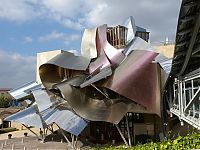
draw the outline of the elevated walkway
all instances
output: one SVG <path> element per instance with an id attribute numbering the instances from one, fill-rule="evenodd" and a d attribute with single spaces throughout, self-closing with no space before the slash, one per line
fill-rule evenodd
<path id="1" fill-rule="evenodd" d="M 200 130 L 200 69 L 197 70 L 188 74 L 181 79 L 182 78 L 176 79 L 174 80 L 176 80 L 173 84 L 173 94 L 172 98 L 169 99 L 170 113 L 171 113 L 179 117 L 179 118 L 182 124 L 183 122 L 181 121 L 184 121 L 196 128 Z"/>

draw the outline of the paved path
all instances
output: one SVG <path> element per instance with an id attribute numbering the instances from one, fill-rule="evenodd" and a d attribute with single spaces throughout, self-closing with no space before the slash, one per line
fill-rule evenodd
<path id="1" fill-rule="evenodd" d="M 4 134 L 0 134 L 0 150 L 70 150 L 71 148 L 65 140 L 63 136 L 58 134 L 51 134 L 51 132 L 48 132 L 48 135 L 45 141 L 47 142 L 43 143 L 40 141 L 38 139 L 33 133 L 26 129 L 27 130 L 23 130 L 6 133 Z M 82 147 L 81 149 L 82 149 L 86 150 L 90 148 L 90 146 L 86 146 L 86 145 L 83 147 L 83 143 L 80 141 L 77 142 L 78 147 Z M 39 131 L 41 131 L 37 128 L 31 128 L 33 131 L 39 135 Z M 12 134 L 12 138 L 10 139 L 8 139 L 8 134 Z M 29 136 L 25 137 L 24 138 L 24 133 L 27 132 Z"/>
<path id="2" fill-rule="evenodd" d="M 26 129 L 24 130 L 15 131 L 11 132 L 2 134 L 0 134 L 0 140 L 3 140 L 8 139 L 8 134 L 12 134 L 12 138 L 15 138 L 24 137 L 24 133 L 26 133 L 27 132 L 29 136 L 35 136 L 33 133 Z M 32 130 L 39 135 L 39 131 L 41 131 L 37 128 L 31 128 L 31 130 Z"/>
<path id="3" fill-rule="evenodd" d="M 16 138 L 4 140 L 0 140 L 0 149 L 3 150 L 66 150 L 71 149 L 68 145 L 68 144 L 64 142 L 62 143 L 54 141 L 50 141 L 45 143 L 40 143 L 42 142 L 38 141 L 36 137 L 30 137 L 32 136 L 23 138 L 23 142 L 22 143 L 22 138 Z"/>

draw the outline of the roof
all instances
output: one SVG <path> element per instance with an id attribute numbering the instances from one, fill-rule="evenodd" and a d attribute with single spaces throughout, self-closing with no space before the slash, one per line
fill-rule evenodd
<path id="1" fill-rule="evenodd" d="M 175 49 L 174 56 L 172 64 L 172 67 L 171 74 L 175 76 L 181 76 L 195 70 L 200 67 L 200 30 L 199 32 L 200 24 L 200 1 L 196 0 L 183 0 L 182 3 L 180 11 L 177 29 L 176 38 Z"/>
<path id="2" fill-rule="evenodd" d="M 7 92 L 13 89 L 9 88 L 0 88 L 0 92 L 3 91 L 3 92 Z"/>
<path id="3" fill-rule="evenodd" d="M 21 108 L 8 107 L 10 108 L 0 108 L 0 119 L 3 119 L 10 115 L 15 113 L 21 110 L 19 109 Z"/>
<path id="4" fill-rule="evenodd" d="M 146 29 L 142 28 L 143 27 L 136 26 L 137 30 L 138 31 L 142 32 L 146 32 Z"/>

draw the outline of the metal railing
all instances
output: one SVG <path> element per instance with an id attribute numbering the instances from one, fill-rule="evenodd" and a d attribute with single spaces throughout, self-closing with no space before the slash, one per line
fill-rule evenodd
<path id="1" fill-rule="evenodd" d="M 179 117 L 180 120 L 182 125 L 183 125 L 183 121 L 187 122 L 189 124 L 198 129 L 200 129 L 200 71 L 198 72 L 193 74 L 187 75 L 182 78 L 176 79 L 175 80 L 173 84 L 173 97 L 172 101 L 169 102 L 170 109 L 170 113 L 171 113 Z"/>

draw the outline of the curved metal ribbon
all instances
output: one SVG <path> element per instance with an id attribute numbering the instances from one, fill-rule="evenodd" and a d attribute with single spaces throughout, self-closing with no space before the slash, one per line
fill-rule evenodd
<path id="1" fill-rule="evenodd" d="M 125 57 L 125 55 L 119 50 L 113 47 L 107 40 L 107 25 L 101 25 L 103 26 L 99 26 L 98 29 L 97 33 L 99 38 L 99 41 L 97 39 L 97 44 L 98 42 L 100 43 L 101 47 L 101 50 L 104 50 L 105 53 L 111 63 L 113 67 L 117 67 L 122 61 Z"/>
<path id="2" fill-rule="evenodd" d="M 91 29 L 85 29 L 82 39 L 81 46 L 81 55 L 85 57 L 90 59 L 95 58 L 98 56 L 98 53 L 96 45 L 96 40 L 97 28 L 93 28 Z M 88 52 L 89 50 L 89 54 L 88 56 Z"/>
<path id="3" fill-rule="evenodd" d="M 72 53 L 68 52 L 64 52 L 60 54 L 59 54 L 52 59 L 47 62 L 39 67 L 39 72 L 41 80 L 43 84 L 46 88 L 50 88 L 55 84 L 63 81 L 65 77 L 66 72 L 70 70 L 75 70 L 71 72 L 72 76 L 79 74 L 80 71 L 85 71 L 89 65 L 90 59 L 87 58 L 82 56 L 76 56 Z"/>
<path id="4" fill-rule="evenodd" d="M 157 55 L 157 53 L 149 51 L 135 50 L 126 58 L 114 72 L 112 76 L 111 76 L 100 85 L 103 87 L 105 87 L 114 91 L 119 94 L 124 96 L 143 106 L 144 106 L 150 111 L 159 114 L 160 111 L 156 109 L 157 107 L 157 100 L 156 102 L 157 96 L 157 90 L 159 94 L 160 92 L 160 86 L 161 85 L 157 84 L 160 80 L 158 79 L 158 75 L 157 64 L 155 64 L 151 63 Z"/>
<path id="5" fill-rule="evenodd" d="M 86 119 L 93 121 L 104 121 L 113 123 L 118 124 L 119 122 L 124 116 L 128 111 L 133 103 L 129 100 L 122 97 L 110 99 L 106 99 L 106 98 L 101 99 L 89 97 L 88 96 L 87 92 L 91 91 L 90 90 L 86 88 L 80 89 L 70 86 L 70 85 L 66 83 L 68 82 L 57 85 L 57 87 L 61 92 L 63 96 L 68 102 L 69 104 L 78 115 Z"/>

